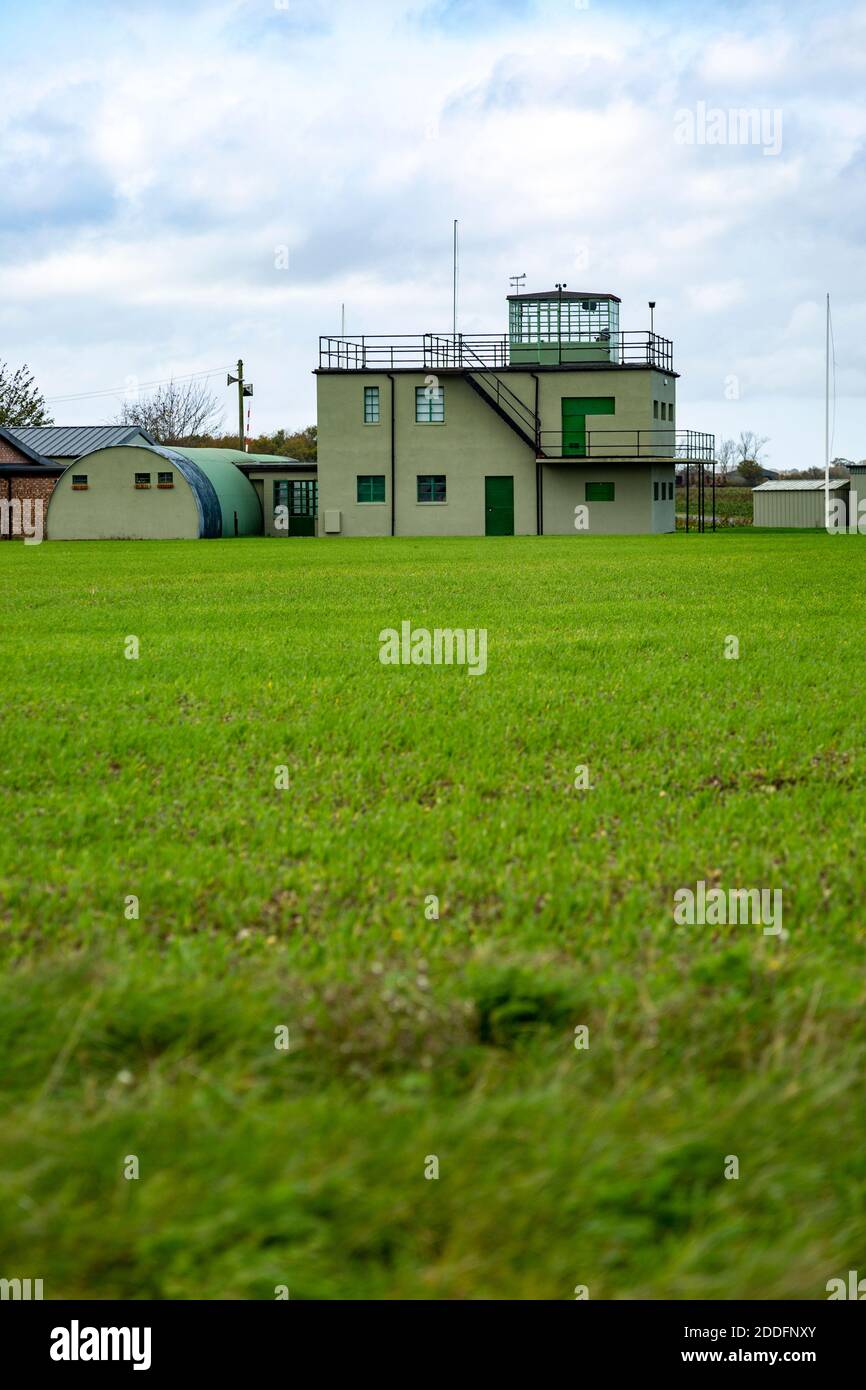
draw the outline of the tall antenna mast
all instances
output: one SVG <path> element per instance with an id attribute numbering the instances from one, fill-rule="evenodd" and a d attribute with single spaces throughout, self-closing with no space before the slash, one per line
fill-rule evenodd
<path id="1" fill-rule="evenodd" d="M 453 225 L 453 334 L 456 340 L 457 332 L 457 313 L 458 291 L 458 221 L 455 217 Z"/>
<path id="2" fill-rule="evenodd" d="M 509 281 L 512 291 L 512 293 L 517 294 L 521 292 L 526 281 L 526 274 L 524 273 L 520 275 L 509 276 Z"/>

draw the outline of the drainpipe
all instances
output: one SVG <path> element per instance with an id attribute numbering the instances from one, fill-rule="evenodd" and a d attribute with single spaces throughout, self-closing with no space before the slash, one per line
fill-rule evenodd
<path id="1" fill-rule="evenodd" d="M 537 535 L 543 535 L 543 486 L 542 463 L 537 456 L 540 450 L 540 428 L 537 422 L 536 428 L 538 435 L 536 443 L 536 502 L 537 524 Z M 536 421 L 539 422 L 539 380 L 536 373 L 531 373 L 535 386 L 535 399 L 534 410 Z"/>
<path id="2" fill-rule="evenodd" d="M 396 534 L 395 525 L 395 490 L 396 468 L 395 429 L 395 382 L 392 373 L 387 373 L 390 384 L 390 489 L 391 511 L 390 533 L 393 538 Z"/>

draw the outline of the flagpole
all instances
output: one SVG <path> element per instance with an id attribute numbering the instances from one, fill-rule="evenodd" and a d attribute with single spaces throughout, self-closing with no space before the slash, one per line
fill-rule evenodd
<path id="1" fill-rule="evenodd" d="M 830 297 L 828 292 L 826 298 L 825 358 L 825 528 L 830 532 L 830 444 L 829 405 L 830 359 Z"/>

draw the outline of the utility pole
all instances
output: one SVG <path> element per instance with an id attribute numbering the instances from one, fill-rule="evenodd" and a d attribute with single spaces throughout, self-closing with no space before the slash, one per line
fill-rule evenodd
<path id="1" fill-rule="evenodd" d="M 239 359 L 237 365 L 237 376 L 227 375 L 227 385 L 238 384 L 238 418 L 239 424 L 238 447 L 241 452 L 245 452 L 244 409 L 244 397 L 253 397 L 253 383 L 245 383 L 243 373 L 244 362 Z"/>
<path id="2" fill-rule="evenodd" d="M 458 220 L 454 218 L 453 227 L 453 274 L 452 297 L 452 332 L 455 343 L 457 335 L 457 305 L 458 283 Z"/>

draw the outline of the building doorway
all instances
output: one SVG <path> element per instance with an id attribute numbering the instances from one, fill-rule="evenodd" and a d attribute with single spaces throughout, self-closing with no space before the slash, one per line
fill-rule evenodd
<path id="1" fill-rule="evenodd" d="M 562 398 L 562 457 L 586 457 L 588 452 L 586 421 L 586 416 L 611 415 L 615 414 L 615 398 Z M 604 452 L 599 440 L 590 442 L 589 451 L 597 455 Z"/>
<path id="2" fill-rule="evenodd" d="M 485 535 L 514 535 L 514 497 L 513 476 L 490 476 L 485 478 Z"/>

